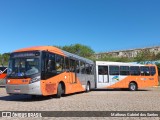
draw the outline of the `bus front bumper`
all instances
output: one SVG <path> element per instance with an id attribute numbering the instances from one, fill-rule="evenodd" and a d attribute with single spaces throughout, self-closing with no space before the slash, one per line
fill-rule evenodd
<path id="1" fill-rule="evenodd" d="M 21 85 L 16 85 L 6 84 L 6 90 L 7 94 L 23 94 L 38 95 L 42 95 L 42 93 L 40 87 L 40 81 L 37 82 L 29 84 Z"/>

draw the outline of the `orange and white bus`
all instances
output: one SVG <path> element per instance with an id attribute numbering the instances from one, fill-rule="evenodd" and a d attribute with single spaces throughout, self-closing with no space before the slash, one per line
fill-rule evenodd
<path id="1" fill-rule="evenodd" d="M 129 88 L 129 90 L 134 91 L 138 89 L 139 88 L 150 87 L 159 85 L 158 84 L 158 71 L 156 65 L 145 65 L 129 63 L 115 62 L 97 61 L 96 62 L 96 88 Z"/>
<path id="2" fill-rule="evenodd" d="M 8 94 L 29 94 L 34 96 L 37 95 L 41 95 L 45 96 L 50 95 L 56 95 L 57 97 L 61 97 L 61 95 L 66 94 L 84 91 L 90 91 L 91 88 L 95 88 L 94 71 L 94 62 L 90 60 L 62 50 L 58 48 L 51 46 L 38 46 L 36 47 L 32 47 L 20 49 L 15 51 L 11 53 L 9 63 L 7 75 L 6 86 L 6 90 Z"/>
<path id="3" fill-rule="evenodd" d="M 2 80 L 6 78 L 7 74 L 7 67 L 0 67 L 0 80 Z"/>

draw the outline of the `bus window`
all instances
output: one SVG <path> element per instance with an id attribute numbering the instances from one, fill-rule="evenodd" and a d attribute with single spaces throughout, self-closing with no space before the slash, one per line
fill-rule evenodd
<path id="1" fill-rule="evenodd" d="M 79 61 L 76 61 L 76 73 L 80 73 L 80 66 Z"/>
<path id="2" fill-rule="evenodd" d="M 108 66 L 98 66 L 98 74 L 101 75 L 108 75 Z"/>
<path id="3" fill-rule="evenodd" d="M 55 74 L 55 54 L 49 54 L 48 56 L 47 67 L 47 71 L 50 72 L 54 72 Z"/>
<path id="4" fill-rule="evenodd" d="M 93 65 L 87 64 L 86 65 L 86 74 L 92 74 Z"/>
<path id="5" fill-rule="evenodd" d="M 75 66 L 76 68 L 75 64 L 76 66 L 76 61 L 72 59 L 70 59 L 70 72 L 75 72 Z"/>
<path id="6" fill-rule="evenodd" d="M 109 66 L 109 74 L 112 75 L 119 75 L 119 66 Z"/>
<path id="7" fill-rule="evenodd" d="M 70 68 L 69 58 L 66 57 L 65 60 L 65 68 L 68 73 Z"/>
<path id="8" fill-rule="evenodd" d="M 156 74 L 156 70 L 154 66 L 151 66 L 150 68 L 150 72 L 152 76 Z"/>
<path id="9" fill-rule="evenodd" d="M 144 76 L 149 76 L 150 74 L 149 67 L 147 66 L 142 66 L 140 67 L 141 75 Z"/>
<path id="10" fill-rule="evenodd" d="M 85 70 L 86 72 L 85 67 L 85 63 L 84 62 L 80 62 L 80 64 L 81 74 L 85 74 L 86 73 Z"/>
<path id="11" fill-rule="evenodd" d="M 59 73 L 63 71 L 64 69 L 64 58 L 62 56 L 58 55 L 56 55 L 56 69 L 57 73 Z"/>
<path id="12" fill-rule="evenodd" d="M 120 66 L 120 75 L 130 75 L 129 70 L 129 66 Z"/>
<path id="13" fill-rule="evenodd" d="M 130 66 L 130 74 L 133 75 L 137 76 L 140 75 L 140 71 L 139 66 Z"/>

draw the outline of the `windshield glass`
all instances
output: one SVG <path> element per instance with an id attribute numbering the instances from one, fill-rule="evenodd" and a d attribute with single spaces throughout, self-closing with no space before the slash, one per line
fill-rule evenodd
<path id="1" fill-rule="evenodd" d="M 9 78 L 10 77 L 22 77 L 29 76 L 34 74 L 39 73 L 40 69 L 39 60 L 38 58 L 11 58 L 9 62 L 8 73 L 7 72 Z"/>

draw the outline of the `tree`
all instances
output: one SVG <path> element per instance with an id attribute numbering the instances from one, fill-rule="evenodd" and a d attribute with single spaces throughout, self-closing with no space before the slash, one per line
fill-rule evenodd
<path id="1" fill-rule="evenodd" d="M 156 55 L 156 60 L 160 60 L 160 53 L 159 51 Z"/>
<path id="2" fill-rule="evenodd" d="M 90 58 L 95 52 L 88 46 L 80 44 L 72 44 L 69 46 L 58 47 L 66 51 L 71 53 L 76 54 L 83 57 Z"/>
<path id="3" fill-rule="evenodd" d="M 7 65 L 8 65 L 8 61 L 9 59 L 10 53 L 3 53 L 5 54 L 0 54 L 0 63 L 2 66 Z"/>

